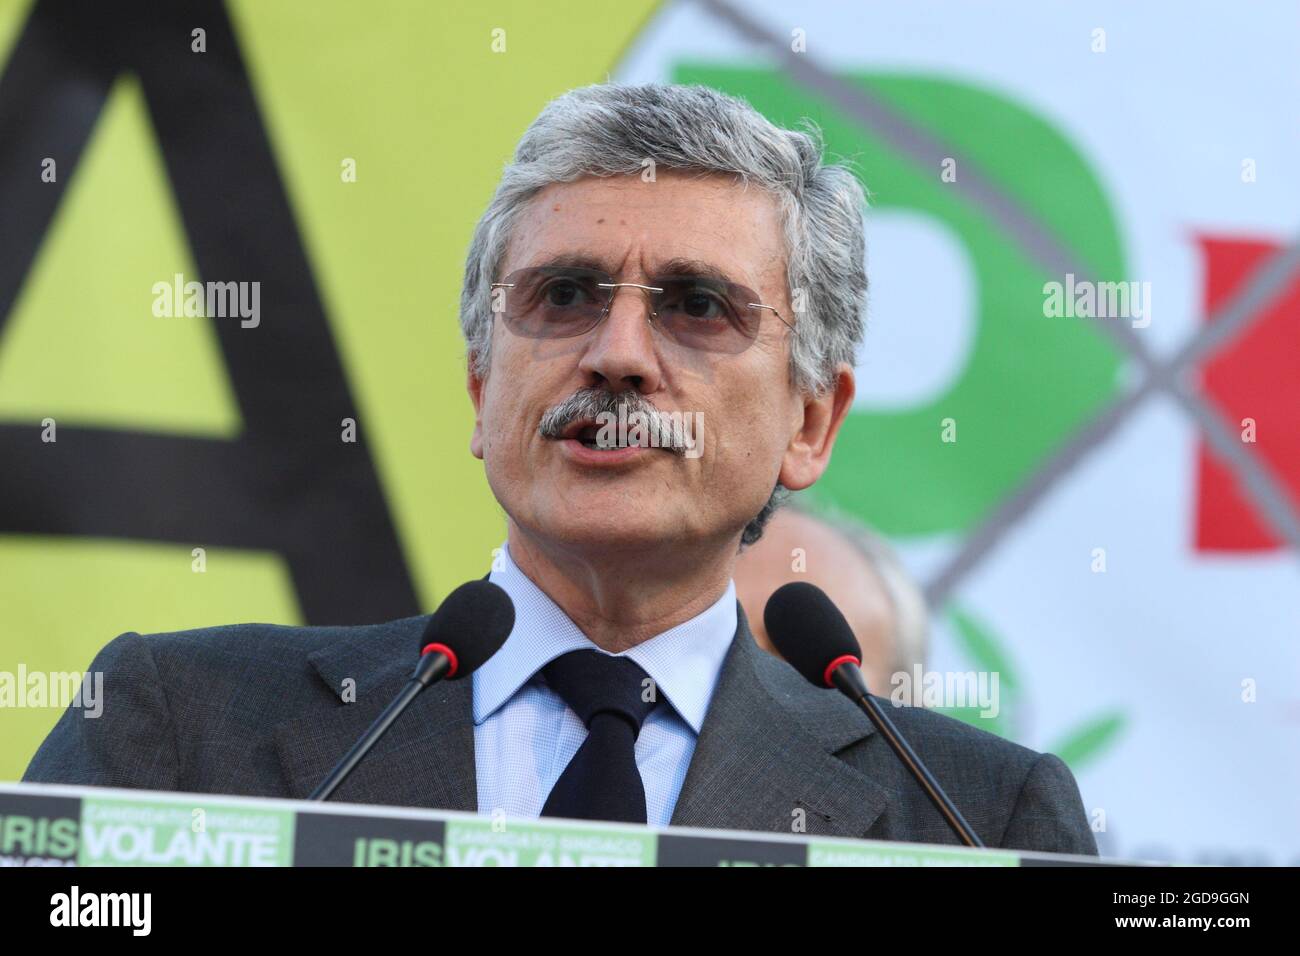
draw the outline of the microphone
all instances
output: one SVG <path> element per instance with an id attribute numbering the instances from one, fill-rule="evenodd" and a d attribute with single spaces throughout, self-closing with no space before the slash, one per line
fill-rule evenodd
<path id="1" fill-rule="evenodd" d="M 501 587 L 486 580 L 476 580 L 460 586 L 444 600 L 423 630 L 419 642 L 420 657 L 413 674 L 395 698 L 307 799 L 317 801 L 327 800 L 411 703 L 423 690 L 442 679 L 455 680 L 469 675 L 496 653 L 514 628 L 515 612 L 511 599 Z"/>
<path id="2" fill-rule="evenodd" d="M 983 843 L 954 805 L 940 785 L 869 692 L 862 674 L 859 645 L 842 613 L 822 590 L 806 582 L 794 582 L 782 586 L 769 599 L 764 610 L 764 622 L 770 639 L 784 659 L 815 686 L 837 688 L 865 712 L 962 842 L 969 847 L 984 847 Z"/>

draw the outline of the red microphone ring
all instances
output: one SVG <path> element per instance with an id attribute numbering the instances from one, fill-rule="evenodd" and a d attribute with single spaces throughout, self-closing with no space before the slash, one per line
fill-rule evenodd
<path id="1" fill-rule="evenodd" d="M 430 643 L 421 652 L 422 657 L 431 653 L 440 653 L 447 657 L 450 664 L 450 668 L 446 675 L 446 679 L 452 679 L 458 670 L 458 659 L 455 653 L 446 645 L 439 643 Z"/>
<path id="2" fill-rule="evenodd" d="M 846 654 L 832 660 L 825 669 L 823 676 L 823 681 L 827 687 L 834 687 L 832 675 L 837 668 L 846 663 L 851 663 L 856 666 L 861 667 L 861 660 L 855 656 L 850 654 Z"/>

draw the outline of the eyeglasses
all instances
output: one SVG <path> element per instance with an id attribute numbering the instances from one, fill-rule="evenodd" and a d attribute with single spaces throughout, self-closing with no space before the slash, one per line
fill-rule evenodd
<path id="1" fill-rule="evenodd" d="M 763 310 L 773 312 L 793 333 L 795 329 L 775 308 L 759 303 L 757 294 L 746 287 L 706 276 L 672 275 L 650 278 L 651 285 L 621 282 L 600 271 L 575 267 L 542 266 L 519 269 L 500 282 L 492 283 L 492 288 L 506 290 L 499 298 L 494 294 L 493 308 L 515 335 L 538 339 L 575 337 L 592 330 L 608 315 L 617 289 L 627 286 L 650 294 L 650 318 L 668 338 L 686 347 L 715 352 L 740 353 L 758 338 Z"/>

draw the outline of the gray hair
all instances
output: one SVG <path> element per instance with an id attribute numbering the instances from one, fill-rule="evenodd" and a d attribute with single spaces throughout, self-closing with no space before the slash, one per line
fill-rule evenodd
<path id="1" fill-rule="evenodd" d="M 515 225 L 534 197 L 552 183 L 641 172 L 649 161 L 669 169 L 729 174 L 767 190 L 777 201 L 787 254 L 787 284 L 797 331 L 790 339 L 790 382 L 804 393 L 822 394 L 835 383 L 835 369 L 841 362 L 852 366 L 861 341 L 868 292 L 862 217 L 867 195 L 847 164 L 822 164 L 822 135 L 812 120 L 802 121 L 807 131 L 780 129 L 745 101 L 704 86 L 650 84 L 643 86 L 601 85 L 580 87 L 550 101 L 525 132 L 469 242 L 460 297 L 460 324 L 476 375 L 486 378 L 491 348 L 491 284 L 497 280 Z M 741 534 L 741 547 L 754 543 L 781 501 L 781 485 Z"/>
<path id="2" fill-rule="evenodd" d="M 858 524 L 843 528 L 845 534 L 867 558 L 883 583 L 894 609 L 894 671 L 912 674 L 915 667 L 925 668 L 929 642 L 929 614 L 924 594 L 919 584 L 905 568 L 890 544 L 873 531 Z"/>
<path id="3" fill-rule="evenodd" d="M 516 222 L 537 192 L 554 183 L 642 172 L 648 161 L 664 168 L 735 175 L 770 192 L 778 203 L 787 254 L 787 282 L 798 331 L 791 339 L 791 381 L 804 392 L 822 393 L 831 386 L 838 363 L 853 364 L 863 333 L 866 284 L 863 218 L 866 196 L 855 175 L 844 165 L 823 163 L 821 134 L 810 120 L 805 120 L 806 133 L 776 127 L 745 101 L 703 86 L 603 84 L 575 89 L 551 101 L 523 135 L 488 207 L 475 228 L 468 252 L 460 305 L 461 326 L 477 374 L 483 378 L 488 372 L 492 322 L 490 283 L 496 281 Z"/>
<path id="4" fill-rule="evenodd" d="M 825 524 L 854 546 L 865 558 L 880 580 L 894 611 L 891 673 L 903 672 L 911 675 L 917 666 L 925 667 L 928 654 L 930 625 L 928 605 L 921 586 L 903 564 L 896 551 L 884 537 L 866 525 L 837 508 L 812 509 L 801 498 L 794 498 L 787 504 L 790 509 Z"/>

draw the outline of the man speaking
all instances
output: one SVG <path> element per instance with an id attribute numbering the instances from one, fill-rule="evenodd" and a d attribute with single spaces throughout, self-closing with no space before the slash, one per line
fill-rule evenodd
<path id="1" fill-rule="evenodd" d="M 853 703 L 758 649 L 736 600 L 732 572 L 740 547 L 757 540 L 782 490 L 807 488 L 821 477 L 854 394 L 853 359 L 864 330 L 864 191 L 848 169 L 823 163 L 817 137 L 776 127 L 743 102 L 701 87 L 600 85 L 573 91 L 550 103 L 525 134 L 471 240 L 460 305 L 475 423 L 471 445 L 508 520 L 507 541 L 489 578 L 509 595 L 516 617 L 504 645 L 465 680 L 440 682 L 418 697 L 335 791 L 333 799 L 535 817 L 539 815 L 946 843 L 958 838 L 884 737 Z M 374 721 L 406 681 L 427 617 L 363 627 L 303 628 L 245 625 L 113 640 L 90 667 L 105 674 L 105 710 L 98 720 L 67 712 L 35 755 L 25 780 L 305 798 Z M 1075 781 L 1064 763 L 921 708 L 888 708 L 890 718 L 987 846 L 1096 854 Z"/>

